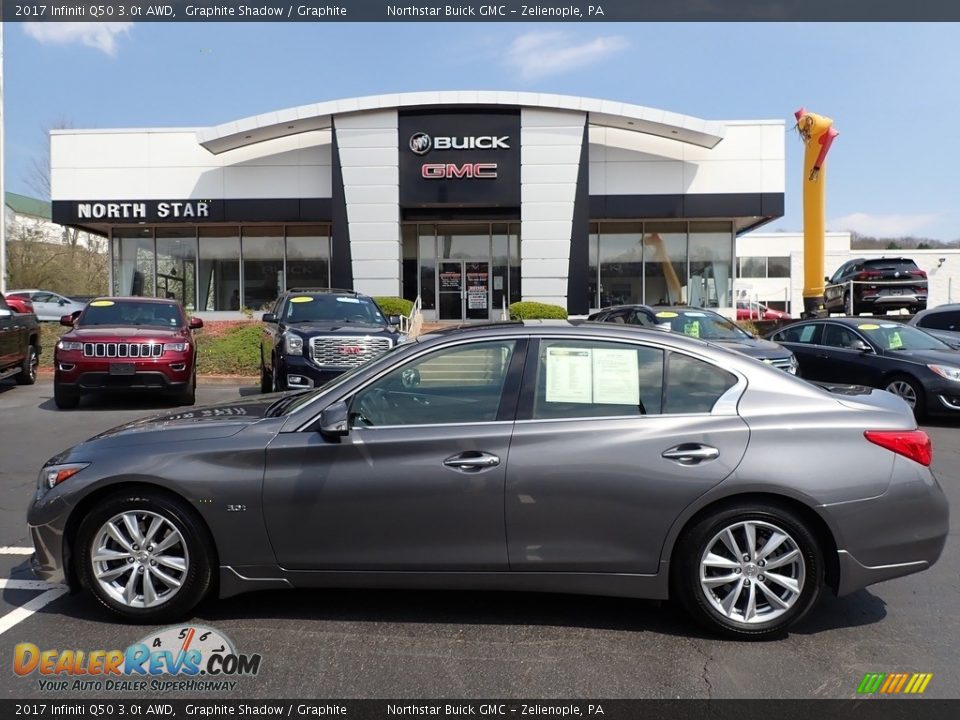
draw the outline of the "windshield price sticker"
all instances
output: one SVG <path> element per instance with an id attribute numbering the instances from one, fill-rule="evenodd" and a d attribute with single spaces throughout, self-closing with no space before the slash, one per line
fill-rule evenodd
<path id="1" fill-rule="evenodd" d="M 337 302 L 346 303 L 356 304 L 360 304 L 360 300 L 356 298 L 348 297 L 337 297 L 336 300 Z"/>
<path id="2" fill-rule="evenodd" d="M 99 301 L 94 301 L 90 303 L 90 307 L 107 307 L 112 306 L 115 304 L 113 301 L 105 300 L 97 300 Z"/>
<path id="3" fill-rule="evenodd" d="M 308 296 L 298 296 L 290 299 L 290 303 L 304 303 L 313 302 L 315 298 Z"/>

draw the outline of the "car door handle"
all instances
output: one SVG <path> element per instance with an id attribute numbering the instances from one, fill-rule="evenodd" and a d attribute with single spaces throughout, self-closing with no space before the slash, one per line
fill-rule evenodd
<path id="1" fill-rule="evenodd" d="M 444 460 L 443 464 L 448 467 L 459 470 L 470 471 L 476 471 L 492 467 L 498 466 L 501 459 L 497 456 L 489 453 L 483 452 L 470 451 L 452 456 Z"/>
<path id="2" fill-rule="evenodd" d="M 662 457 L 666 459 L 676 461 L 682 465 L 691 465 L 715 459 L 720 456 L 719 450 L 713 447 L 699 444 L 688 443 L 676 446 L 663 452 Z"/>

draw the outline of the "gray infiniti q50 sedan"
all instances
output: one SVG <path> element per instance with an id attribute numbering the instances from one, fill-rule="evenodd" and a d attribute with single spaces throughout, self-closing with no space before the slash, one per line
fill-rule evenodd
<path id="1" fill-rule="evenodd" d="M 943 549 L 948 527 L 947 500 L 930 469 L 931 445 L 900 397 L 867 388 L 831 392 L 705 341 L 641 328 L 543 322 L 476 326 L 421 336 L 314 391 L 266 396 L 145 418 L 107 431 L 52 458 L 43 466 L 28 516 L 39 577 L 86 588 L 107 608 L 129 621 L 157 623 L 186 615 L 215 587 L 222 598 L 255 589 L 308 587 L 447 588 L 546 591 L 679 600 L 697 620 L 719 633 L 748 639 L 782 633 L 811 609 L 824 586 L 840 595 L 932 566 Z"/>

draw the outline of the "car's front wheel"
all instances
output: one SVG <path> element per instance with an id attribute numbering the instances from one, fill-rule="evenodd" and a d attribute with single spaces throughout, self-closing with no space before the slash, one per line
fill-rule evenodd
<path id="1" fill-rule="evenodd" d="M 715 633 L 739 639 L 761 639 L 782 634 L 809 611 L 816 601 L 824 582 L 824 560 L 819 544 L 802 519 L 789 510 L 774 505 L 752 504 L 730 507 L 704 517 L 684 532 L 675 550 L 673 589 L 679 600 L 694 619 Z"/>
<path id="2" fill-rule="evenodd" d="M 84 584 L 106 608 L 130 622 L 157 623 L 172 621 L 186 616 L 205 596 L 213 584 L 214 557 L 209 536 L 201 521 L 180 502 L 162 493 L 149 490 L 131 490 L 113 496 L 97 504 L 82 522 L 77 534 L 77 568 Z"/>
<path id="3" fill-rule="evenodd" d="M 78 407 L 80 400 L 80 393 L 75 390 L 69 389 L 55 380 L 54 383 L 54 402 L 57 408 L 62 409 L 74 409 Z"/>
<path id="4" fill-rule="evenodd" d="M 898 396 L 906 402 L 912 409 L 916 418 L 920 419 L 924 416 L 925 410 L 925 397 L 923 389 L 919 382 L 915 378 L 905 375 L 896 375 L 889 378 L 883 389 Z"/>

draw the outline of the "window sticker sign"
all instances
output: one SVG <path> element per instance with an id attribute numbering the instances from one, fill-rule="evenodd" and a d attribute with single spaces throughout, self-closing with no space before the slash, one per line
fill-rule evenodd
<path id="1" fill-rule="evenodd" d="M 546 351 L 546 402 L 558 402 L 594 404 L 640 405 L 639 366 L 636 351 L 628 349 L 548 347 Z"/>

